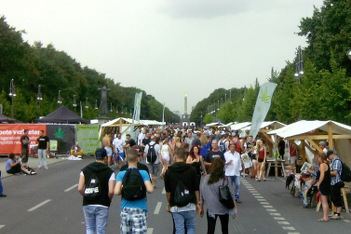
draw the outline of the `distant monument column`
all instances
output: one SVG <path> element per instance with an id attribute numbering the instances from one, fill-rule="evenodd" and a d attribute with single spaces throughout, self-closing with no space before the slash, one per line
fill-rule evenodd
<path id="1" fill-rule="evenodd" d="M 189 117 L 190 117 L 187 112 L 187 94 L 185 91 L 184 100 L 184 112 L 181 117 L 181 125 L 182 127 L 186 127 L 190 125 L 190 121 Z"/>
<path id="2" fill-rule="evenodd" d="M 101 91 L 100 108 L 99 106 L 100 112 L 100 116 L 98 118 L 99 124 L 102 124 L 108 121 L 110 119 L 107 116 L 108 112 L 107 99 L 107 91 L 111 90 L 105 87 L 107 86 L 103 86 L 102 88 L 98 88 L 99 91 Z"/>

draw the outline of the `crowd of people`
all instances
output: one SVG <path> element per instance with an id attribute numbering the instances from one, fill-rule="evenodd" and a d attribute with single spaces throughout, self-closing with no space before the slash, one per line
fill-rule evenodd
<path id="1" fill-rule="evenodd" d="M 256 141 L 251 137 L 243 137 L 222 131 L 195 129 L 169 129 L 150 130 L 142 129 L 135 141 L 128 133 L 123 141 L 120 133 L 107 132 L 102 140 L 103 148 L 96 150 L 96 162 L 82 170 L 79 181 L 79 191 L 83 196 L 83 209 L 86 222 L 87 233 L 96 231 L 100 233 L 106 229 L 108 208 L 110 204 L 105 202 L 112 199 L 112 193 L 122 196 L 121 209 L 121 233 L 146 233 L 147 227 L 147 211 L 146 194 L 153 192 L 159 178 L 164 179 L 167 203 L 167 209 L 172 215 L 174 233 L 195 233 L 195 215 L 199 213 L 202 218 L 206 212 L 208 227 L 208 233 L 214 233 L 217 216 L 219 217 L 223 233 L 228 233 L 229 217 L 235 218 L 237 214 L 237 203 L 241 203 L 240 196 L 240 176 L 249 174 L 252 179 L 265 181 L 264 172 L 264 165 L 267 155 L 266 148 L 263 141 L 258 141 L 256 149 Z M 102 204 L 99 199 L 92 200 L 83 194 L 91 181 L 91 167 L 97 167 L 98 163 L 102 164 L 106 174 L 100 181 L 106 184 L 101 190 L 105 197 Z M 219 190 L 222 186 L 228 188 L 233 206 L 227 207 L 219 200 Z M 248 154 L 252 160 L 253 164 L 252 168 L 245 168 L 241 159 L 241 154 Z M 86 207 L 98 205 L 104 207 L 104 215 L 99 218 L 95 215 L 95 222 L 91 221 L 92 213 L 99 215 L 98 209 Z M 136 199 L 128 195 L 132 187 L 143 194 Z M 109 169 L 113 164 L 119 166 L 119 171 L 116 176 L 113 171 Z M 134 186 L 130 185 L 133 180 Z"/>

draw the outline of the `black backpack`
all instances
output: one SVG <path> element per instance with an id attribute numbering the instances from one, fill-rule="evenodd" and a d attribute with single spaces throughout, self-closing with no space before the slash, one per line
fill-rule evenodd
<path id="1" fill-rule="evenodd" d="M 146 188 L 143 180 L 138 168 L 128 168 L 123 178 L 122 183 L 123 184 L 122 191 L 122 197 L 127 200 L 132 201 L 138 200 L 146 197 Z"/>
<path id="2" fill-rule="evenodd" d="M 349 167 L 339 159 L 336 160 L 339 160 L 341 162 L 342 166 L 342 170 L 340 176 L 341 180 L 347 182 L 351 182 L 351 171 Z"/>
<path id="3" fill-rule="evenodd" d="M 101 195 L 102 187 L 101 189 L 101 184 L 95 172 L 88 168 L 87 169 L 91 171 L 91 175 L 88 182 L 86 184 L 84 191 L 84 197 L 89 200 L 93 200 Z"/>
<path id="4" fill-rule="evenodd" d="M 155 148 L 156 143 L 152 145 L 150 144 L 148 144 L 149 149 L 148 147 L 147 157 L 147 161 L 150 163 L 154 163 L 156 161 L 157 157 L 157 156 L 154 146 Z"/>
<path id="5" fill-rule="evenodd" d="M 179 207 L 182 207 L 187 205 L 192 202 L 193 202 L 194 198 L 194 193 L 191 193 L 187 187 L 186 187 L 182 181 L 183 180 L 178 180 L 177 183 L 174 195 L 174 204 Z"/>

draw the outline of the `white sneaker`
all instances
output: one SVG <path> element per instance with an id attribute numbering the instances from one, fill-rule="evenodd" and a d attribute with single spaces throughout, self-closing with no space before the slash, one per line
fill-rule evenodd
<path id="1" fill-rule="evenodd" d="M 341 220 L 342 218 L 341 214 L 340 216 L 336 214 L 334 214 L 334 215 L 330 217 L 330 219 L 337 220 Z"/>

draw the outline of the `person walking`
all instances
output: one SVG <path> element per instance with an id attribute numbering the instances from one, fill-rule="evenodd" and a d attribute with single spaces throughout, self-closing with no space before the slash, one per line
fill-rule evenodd
<path id="1" fill-rule="evenodd" d="M 264 182 L 266 180 L 265 175 L 265 166 L 267 150 L 265 145 L 264 144 L 262 140 L 257 140 L 257 144 L 258 160 L 258 165 L 257 169 L 258 173 L 257 178 L 259 182 L 263 179 Z"/>
<path id="2" fill-rule="evenodd" d="M 211 142 L 211 149 L 206 155 L 204 159 L 204 165 L 206 166 L 206 170 L 208 170 L 211 165 L 212 160 L 215 158 L 221 158 L 224 162 L 225 160 L 224 155 L 219 149 L 218 141 L 214 139 Z"/>
<path id="3" fill-rule="evenodd" d="M 200 149 L 199 145 L 193 145 L 188 156 L 187 155 L 186 163 L 192 165 L 196 170 L 196 174 L 198 185 L 199 186 L 200 186 L 201 174 L 201 169 L 206 176 L 206 170 L 203 162 L 203 158 L 200 154 Z"/>
<path id="4" fill-rule="evenodd" d="M 113 135 L 112 132 L 110 132 L 106 134 L 105 135 L 102 140 L 102 146 L 103 144 L 105 151 L 106 149 L 107 156 L 107 160 L 108 158 L 107 163 L 108 167 L 110 167 L 111 166 L 113 150 L 112 139 Z"/>
<path id="5" fill-rule="evenodd" d="M 126 151 L 127 160 L 128 164 L 128 169 L 121 171 L 117 174 L 115 190 L 114 191 L 115 195 L 122 195 L 122 198 L 120 206 L 121 211 L 120 215 L 121 217 L 120 234 L 141 233 L 147 233 L 147 210 L 148 212 L 147 204 L 146 193 L 153 193 L 154 189 L 147 171 L 138 168 L 138 153 L 135 149 L 131 149 Z M 131 193 L 129 189 L 133 189 L 132 186 L 129 186 L 129 181 L 135 181 L 136 179 L 133 180 L 132 175 L 133 171 L 139 178 L 139 184 L 145 193 L 146 194 L 141 194 L 142 196 L 132 199 L 126 195 Z"/>
<path id="6" fill-rule="evenodd" d="M 236 146 L 237 145 L 230 141 L 229 146 L 229 151 L 228 151 L 224 154 L 225 160 L 225 176 L 227 176 L 235 186 L 235 199 L 237 203 L 242 203 L 239 199 L 240 195 L 240 174 L 242 170 L 241 158 L 239 153 L 236 150 Z"/>
<path id="7" fill-rule="evenodd" d="M 330 163 L 331 185 L 330 189 L 331 195 L 331 201 L 334 203 L 335 207 L 335 211 L 333 215 L 332 213 L 330 218 L 334 220 L 338 220 L 342 219 L 341 213 L 342 207 L 342 200 L 340 188 L 344 187 L 344 182 L 342 181 L 340 176 L 342 172 L 342 164 L 338 156 L 331 150 L 327 151 L 327 156 L 331 162 Z"/>
<path id="8" fill-rule="evenodd" d="M 172 153 L 172 149 L 170 143 L 169 144 L 169 139 L 170 138 L 166 137 L 163 142 L 161 148 L 161 153 L 162 167 L 161 176 L 159 177 L 163 178 L 165 173 L 167 170 L 169 166 Z"/>
<path id="9" fill-rule="evenodd" d="M 206 214 L 207 218 L 207 233 L 211 234 L 215 233 L 216 221 L 219 216 L 221 224 L 222 234 L 228 234 L 229 232 L 228 228 L 229 222 L 229 215 L 233 218 L 237 218 L 237 206 L 235 201 L 234 188 L 231 183 L 228 183 L 228 179 L 225 177 L 224 170 L 224 161 L 219 158 L 214 158 L 210 167 L 209 174 L 205 176 L 201 185 L 200 192 L 201 196 L 200 201 L 200 216 L 203 217 L 205 212 L 204 211 L 204 204 L 207 208 Z M 223 185 L 224 183 L 228 184 L 229 189 L 235 206 L 231 209 L 226 208 L 219 200 L 219 187 Z"/>
<path id="10" fill-rule="evenodd" d="M 317 221 L 324 222 L 328 222 L 329 220 L 328 214 L 329 210 L 328 196 L 330 193 L 330 186 L 331 178 L 330 169 L 328 164 L 327 157 L 325 153 L 319 153 L 318 157 L 319 159 L 320 164 L 316 179 L 318 181 L 317 190 L 318 188 L 320 194 L 320 198 L 323 210 L 323 218 L 322 218 Z"/>
<path id="11" fill-rule="evenodd" d="M 190 165 L 185 163 L 185 148 L 176 148 L 174 153 L 175 155 L 175 162 L 170 166 L 166 172 L 164 179 L 167 200 L 168 204 L 167 207 L 167 211 L 171 213 L 175 227 L 175 234 L 183 234 L 185 230 L 187 234 L 195 234 L 195 214 L 199 212 L 199 186 L 196 177 L 196 170 Z M 181 199 L 176 199 L 181 197 Z"/>
<path id="12" fill-rule="evenodd" d="M 160 161 L 162 165 L 162 162 L 161 157 L 160 148 L 159 144 L 156 143 L 156 137 L 154 136 L 152 136 L 149 144 L 145 146 L 144 153 L 145 158 L 146 156 L 146 166 L 148 167 L 150 175 L 151 180 L 154 187 L 156 186 L 157 179 L 160 169 Z M 156 157 L 153 162 L 151 161 L 150 156 L 148 160 L 148 154 L 154 154 L 157 156 Z M 150 153 L 149 151 L 150 148 Z"/>
<path id="13" fill-rule="evenodd" d="M 96 232 L 98 234 L 102 234 L 106 232 L 107 222 L 109 213 L 109 209 L 113 195 L 115 183 L 115 173 L 105 163 L 107 159 L 107 154 L 105 148 L 100 148 L 95 151 L 95 157 L 96 161 L 90 164 L 81 170 L 79 179 L 78 188 L 79 193 L 83 196 L 83 211 L 85 220 L 86 232 L 88 234 L 92 234 Z M 98 186 L 98 190 L 100 194 L 93 197 L 88 197 L 86 192 L 86 188 L 90 189 L 89 188 L 92 183 L 96 182 L 98 179 L 100 186 Z"/>
<path id="14" fill-rule="evenodd" d="M 36 140 L 37 145 L 38 143 L 38 169 L 40 169 L 43 167 L 46 169 L 48 169 L 47 162 L 47 154 L 49 154 L 50 145 L 50 141 L 48 137 L 44 134 L 44 130 L 40 130 L 40 135 Z"/>

